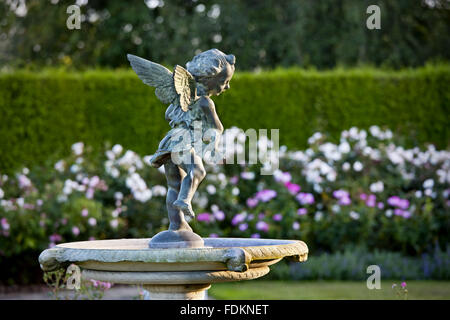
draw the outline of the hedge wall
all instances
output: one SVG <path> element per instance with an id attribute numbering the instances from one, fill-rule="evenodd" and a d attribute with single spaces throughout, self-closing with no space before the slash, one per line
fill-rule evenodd
<path id="1" fill-rule="evenodd" d="M 231 83 L 231 90 L 220 96 L 214 98 L 219 115 L 225 127 L 280 129 L 280 143 L 292 148 L 304 148 L 310 135 L 318 130 L 331 133 L 336 137 L 341 130 L 355 126 L 366 128 L 374 124 L 387 126 L 396 132 L 408 135 L 408 144 L 431 142 L 444 149 L 449 146 L 450 82 L 450 66 L 429 66 L 421 69 L 399 71 L 395 72 L 363 69 L 322 72 L 299 70 L 278 70 L 256 74 L 244 73 L 236 74 Z M 120 144 L 143 155 L 153 153 L 163 135 L 169 128 L 164 119 L 165 106 L 156 99 L 152 89 L 142 83 L 132 71 L 91 71 L 72 73 L 52 70 L 36 73 L 22 72 L 0 74 L 0 172 L 9 172 L 18 167 L 42 163 L 47 159 L 54 159 L 68 152 L 72 143 L 82 141 L 95 148 L 107 141 Z"/>

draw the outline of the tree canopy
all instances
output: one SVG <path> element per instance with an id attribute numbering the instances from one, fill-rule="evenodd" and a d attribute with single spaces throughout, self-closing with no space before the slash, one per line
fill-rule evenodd
<path id="1" fill-rule="evenodd" d="M 69 15 L 66 10 L 75 1 L 61 0 L 0 0 L 0 67 L 5 65 L 13 68 L 67 65 L 77 68 L 98 67 L 119 67 L 127 65 L 126 53 L 132 53 L 171 66 L 185 63 L 196 53 L 214 47 L 237 56 L 240 70 L 296 66 L 326 69 L 341 65 L 354 66 L 364 64 L 397 68 L 422 65 L 428 61 L 448 61 L 450 54 L 450 2 L 446 0 L 380 0 L 376 1 L 360 0 L 337 1 L 333 0 L 215 0 L 211 1 L 193 0 L 132 0 L 128 1 L 110 0 L 77 0 L 81 13 L 81 29 L 68 30 L 66 23 Z M 366 26 L 367 6 L 377 4 L 381 10 L 381 30 L 369 30 Z"/>

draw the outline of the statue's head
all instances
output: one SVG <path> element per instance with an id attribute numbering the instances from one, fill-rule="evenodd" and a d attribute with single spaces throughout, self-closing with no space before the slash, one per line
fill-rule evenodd
<path id="1" fill-rule="evenodd" d="M 206 94 L 217 95 L 230 88 L 229 83 L 234 73 L 235 67 L 235 56 L 231 54 L 227 55 L 217 49 L 210 49 L 195 56 L 191 61 L 186 64 L 187 69 L 194 77 L 197 82 L 203 85 Z"/>

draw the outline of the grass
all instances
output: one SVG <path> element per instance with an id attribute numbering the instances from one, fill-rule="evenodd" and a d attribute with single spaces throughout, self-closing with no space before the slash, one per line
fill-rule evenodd
<path id="1" fill-rule="evenodd" d="M 229 283 L 221 283 L 213 284 L 209 290 L 208 295 L 215 299 L 222 300 L 317 300 L 387 300 L 394 300 L 401 299 L 392 288 L 392 284 L 395 283 L 399 286 L 402 281 L 387 280 L 381 282 L 381 289 L 368 290 L 365 281 L 277 281 L 255 280 L 250 281 Z M 450 281 L 407 281 L 408 296 L 408 300 L 450 299 Z"/>

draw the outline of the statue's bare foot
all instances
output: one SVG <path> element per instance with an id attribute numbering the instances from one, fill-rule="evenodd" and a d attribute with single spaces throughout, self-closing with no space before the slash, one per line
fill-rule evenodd
<path id="1" fill-rule="evenodd" d="M 180 210 L 184 213 L 184 215 L 189 217 L 193 219 L 195 216 L 195 214 L 190 203 L 185 202 L 181 200 L 177 200 L 173 202 L 173 206 Z"/>

